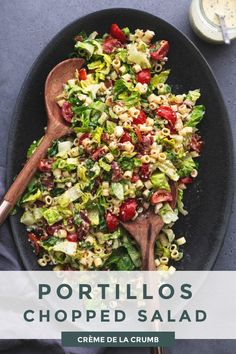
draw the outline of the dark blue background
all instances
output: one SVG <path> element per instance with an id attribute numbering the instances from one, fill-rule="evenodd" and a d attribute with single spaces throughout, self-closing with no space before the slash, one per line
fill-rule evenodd
<path id="1" fill-rule="evenodd" d="M 166 20 L 184 32 L 198 47 L 208 61 L 215 74 L 221 88 L 229 114 L 232 129 L 236 132 L 235 122 L 236 116 L 236 41 L 229 46 L 207 44 L 198 39 L 192 31 L 188 21 L 188 13 L 191 0 L 159 0 L 153 1 L 149 0 L 143 1 L 130 0 L 110 1 L 106 0 L 96 1 L 90 0 L 84 1 L 76 0 L 0 0 L 0 140 L 0 195 L 2 195 L 4 186 L 7 143 L 7 139 L 11 118 L 11 113 L 21 86 L 26 75 L 35 58 L 54 35 L 70 22 L 88 13 L 102 9 L 114 7 L 131 7 L 149 12 Z M 178 341 L 174 348 L 167 350 L 167 354 L 206 354 L 236 354 L 236 341 L 204 341 Z M 236 243 L 235 239 L 236 229 L 236 205 L 234 201 L 230 223 L 223 247 L 215 265 L 216 270 L 236 270 Z M 1 228 L 0 251 L 0 269 L 16 269 L 19 261 L 12 242 L 7 234 L 7 224 Z M 60 348 L 55 345 L 53 351 L 45 342 L 43 348 L 40 343 L 28 342 L 20 346 L 7 350 L 9 343 L 0 344 L 0 353 L 13 354 L 53 353 L 62 354 Z M 123 349 L 108 350 L 114 354 L 123 353 L 135 354 L 140 353 L 149 353 L 143 349 Z M 15 254 L 14 258 L 10 261 L 8 255 Z M 4 240 L 4 230 L 9 240 Z M 77 352 L 85 354 L 86 350 Z"/>

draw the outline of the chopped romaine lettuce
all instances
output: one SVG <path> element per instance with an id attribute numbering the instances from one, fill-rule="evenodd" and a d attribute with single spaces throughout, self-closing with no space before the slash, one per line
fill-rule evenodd
<path id="1" fill-rule="evenodd" d="M 187 117 L 186 121 L 185 126 L 194 127 L 195 127 L 199 124 L 203 117 L 205 113 L 205 107 L 202 105 L 198 105 L 194 107 L 191 114 Z"/>
<path id="2" fill-rule="evenodd" d="M 170 191 L 170 187 L 166 177 L 164 173 L 159 173 L 157 172 L 153 174 L 152 175 L 150 179 L 153 185 L 156 189 L 163 189 L 169 191 Z"/>
<path id="3" fill-rule="evenodd" d="M 50 226 L 63 219 L 63 218 L 59 211 L 57 207 L 53 206 L 55 207 L 51 207 L 45 210 L 44 209 L 43 216 L 47 222 Z"/>
<path id="4" fill-rule="evenodd" d="M 194 169 L 196 168 L 196 164 L 192 157 L 190 156 L 189 156 L 184 159 L 185 160 L 180 161 L 178 168 L 178 173 L 180 177 L 185 177 L 190 175 L 193 170 Z"/>
<path id="5" fill-rule="evenodd" d="M 178 220 L 178 218 L 177 211 L 175 211 L 170 207 L 169 203 L 165 203 L 163 207 L 159 210 L 159 213 L 162 218 L 162 219 L 165 224 L 169 224 Z"/>
<path id="6" fill-rule="evenodd" d="M 151 85 L 154 87 L 152 88 L 157 88 L 157 85 L 161 83 L 164 84 L 167 80 L 170 73 L 170 70 L 167 70 L 163 71 L 159 74 L 158 75 L 154 75 L 151 80 Z"/>
<path id="7" fill-rule="evenodd" d="M 120 183 L 112 183 L 111 186 L 112 193 L 113 193 L 115 197 L 116 197 L 120 200 L 124 200 L 124 189 L 122 184 Z"/>

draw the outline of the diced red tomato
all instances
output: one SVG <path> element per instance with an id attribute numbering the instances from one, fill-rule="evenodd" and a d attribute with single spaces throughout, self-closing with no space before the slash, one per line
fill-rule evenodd
<path id="1" fill-rule="evenodd" d="M 118 48 L 122 45 L 120 41 L 117 40 L 117 39 L 110 36 L 108 38 L 107 36 L 103 43 L 103 51 L 108 54 L 113 53 L 111 52 L 115 49 L 113 48 Z"/>
<path id="2" fill-rule="evenodd" d="M 87 72 L 85 68 L 83 68 L 79 70 L 79 80 L 86 80 L 87 78 Z"/>
<path id="3" fill-rule="evenodd" d="M 144 164 L 140 167 L 140 171 L 139 173 L 141 180 L 146 181 L 149 179 L 151 173 L 150 169 L 149 164 Z"/>
<path id="4" fill-rule="evenodd" d="M 140 144 L 143 140 L 142 134 L 140 130 L 136 127 L 135 126 L 134 130 L 137 137 L 139 143 L 140 141 Z"/>
<path id="5" fill-rule="evenodd" d="M 179 183 L 188 184 L 192 183 L 193 182 L 193 178 L 189 177 L 184 177 L 179 179 Z"/>
<path id="6" fill-rule="evenodd" d="M 134 124 L 143 124 L 145 123 L 147 118 L 145 113 L 142 109 L 140 112 L 140 113 L 137 118 L 134 118 L 133 121 Z"/>
<path id="7" fill-rule="evenodd" d="M 173 111 L 170 107 L 166 106 L 162 105 L 164 106 L 160 106 L 156 111 L 157 115 L 165 119 L 173 126 L 175 125 L 177 119 L 175 111 Z"/>
<path id="8" fill-rule="evenodd" d="M 73 113 L 70 102 L 66 102 L 68 101 L 64 102 L 61 109 L 63 118 L 68 122 L 71 123 L 71 121 L 73 117 Z"/>
<path id="9" fill-rule="evenodd" d="M 149 84 L 151 79 L 151 74 L 149 69 L 144 69 L 142 70 L 136 74 L 136 81 L 141 83 L 144 84 L 144 83 Z"/>
<path id="10" fill-rule="evenodd" d="M 78 237 L 77 233 L 68 233 L 67 238 L 66 236 L 67 241 L 72 242 L 77 242 L 78 241 Z"/>
<path id="11" fill-rule="evenodd" d="M 90 133 L 84 133 L 80 136 L 79 141 L 80 145 L 81 144 L 83 140 L 88 139 L 86 138 L 90 138 Z"/>
<path id="12" fill-rule="evenodd" d="M 134 183 L 135 183 L 139 180 L 139 176 L 137 174 L 133 174 L 131 178 L 131 182 Z"/>
<path id="13" fill-rule="evenodd" d="M 115 23 L 111 25 L 110 32 L 111 36 L 117 39 L 122 43 L 125 43 L 127 39 L 126 38 L 126 37 L 124 33 L 117 24 L 115 24 Z"/>
<path id="14" fill-rule="evenodd" d="M 52 163 L 52 162 L 47 159 L 42 159 L 39 164 L 38 167 L 38 169 L 42 172 L 47 172 L 51 171 Z"/>
<path id="15" fill-rule="evenodd" d="M 137 207 L 137 201 L 134 199 L 129 199 L 122 203 L 122 204 L 120 207 L 120 211 L 119 216 L 122 221 L 125 222 L 130 220 L 135 216 Z"/>
<path id="16" fill-rule="evenodd" d="M 33 232 L 29 232 L 31 233 L 28 233 L 28 238 L 31 242 L 35 250 L 36 255 L 38 255 L 40 250 L 40 246 L 38 242 L 38 240 L 36 236 Z"/>
<path id="17" fill-rule="evenodd" d="M 151 52 L 151 58 L 153 58 L 155 60 L 162 60 L 167 54 L 169 50 L 169 45 L 168 41 L 163 40 L 163 41 L 160 42 L 160 48 L 155 51 Z"/>
<path id="18" fill-rule="evenodd" d="M 118 220 L 117 216 L 116 216 L 113 214 L 109 212 L 108 212 L 105 217 L 106 224 L 108 231 L 113 232 L 116 230 L 119 224 L 119 220 Z"/>
<path id="19" fill-rule="evenodd" d="M 169 123 L 166 127 L 169 129 L 171 134 L 176 134 L 177 132 L 177 130 L 170 124 Z"/>
<path id="20" fill-rule="evenodd" d="M 121 136 L 120 141 L 120 143 L 128 142 L 132 142 L 132 140 L 130 134 L 127 132 L 126 132 Z"/>
<path id="21" fill-rule="evenodd" d="M 201 139 L 201 137 L 199 135 L 195 134 L 192 138 L 191 143 L 190 141 L 190 145 L 191 149 L 199 153 L 201 152 L 203 144 L 203 141 L 199 139 Z"/>
<path id="22" fill-rule="evenodd" d="M 151 200 L 151 204 L 156 205 L 154 204 L 160 203 L 166 201 L 172 201 L 173 198 L 171 193 L 165 190 L 159 190 L 155 192 L 154 192 L 151 197 L 150 202 Z"/>
<path id="23" fill-rule="evenodd" d="M 93 161 L 95 161 L 99 159 L 99 158 L 105 154 L 105 149 L 102 147 L 97 149 L 92 153 L 92 157 L 91 157 Z"/>

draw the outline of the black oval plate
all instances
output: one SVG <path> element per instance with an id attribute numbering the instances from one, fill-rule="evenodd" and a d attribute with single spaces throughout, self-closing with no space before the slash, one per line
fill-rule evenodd
<path id="1" fill-rule="evenodd" d="M 187 217 L 181 217 L 177 224 L 176 229 L 179 235 L 186 235 L 187 241 L 185 248 L 185 257 L 179 264 L 179 268 L 189 270 L 209 269 L 213 266 L 222 243 L 227 227 L 231 206 L 233 190 L 232 163 L 232 138 L 224 103 L 215 79 L 208 65 L 196 47 L 178 30 L 166 22 L 150 14 L 136 10 L 123 8 L 105 10 L 93 13 L 77 20 L 65 28 L 53 38 L 35 62 L 26 79 L 18 99 L 14 113 L 9 140 L 7 175 L 7 181 L 9 186 L 15 175 L 20 171 L 22 164 L 25 160 L 27 148 L 33 140 L 43 135 L 43 128 L 46 124 L 46 116 L 44 106 L 44 83 L 48 73 L 59 62 L 67 58 L 69 53 L 73 51 L 73 37 L 83 30 L 89 33 L 95 30 L 102 34 L 108 31 L 111 23 L 116 22 L 122 27 L 129 26 L 132 30 L 139 28 L 154 30 L 158 39 L 167 39 L 170 43 L 170 49 L 168 65 L 171 69 L 170 81 L 176 92 L 185 92 L 191 89 L 200 88 L 202 95 L 200 102 L 206 106 L 206 117 L 201 126 L 201 132 L 205 142 L 204 150 L 200 159 L 200 169 L 197 181 L 185 192 L 185 203 L 189 213 Z M 25 228 L 19 221 L 19 214 L 10 218 L 13 235 L 24 265 L 27 270 L 40 269 L 27 239 Z"/>

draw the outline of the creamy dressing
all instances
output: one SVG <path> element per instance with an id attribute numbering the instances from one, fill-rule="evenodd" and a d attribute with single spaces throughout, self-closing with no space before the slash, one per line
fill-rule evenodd
<path id="1" fill-rule="evenodd" d="M 202 0 L 202 6 L 205 13 L 205 16 L 212 22 L 217 25 L 219 25 L 219 20 L 216 14 L 214 13 L 218 13 L 222 15 L 225 15 L 225 22 L 227 27 L 230 28 L 236 27 L 236 0 Z"/>

